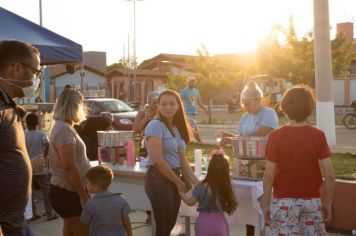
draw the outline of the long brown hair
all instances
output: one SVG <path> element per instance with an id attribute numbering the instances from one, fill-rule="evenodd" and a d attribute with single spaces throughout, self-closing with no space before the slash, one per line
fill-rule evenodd
<path id="1" fill-rule="evenodd" d="M 160 93 L 158 100 L 158 104 L 160 104 L 161 98 L 164 96 L 170 96 L 168 95 L 175 97 L 178 105 L 178 110 L 174 116 L 173 119 L 173 126 L 177 127 L 177 128 L 182 139 L 187 143 L 191 142 L 192 138 L 192 132 L 190 126 L 189 126 L 185 115 L 183 109 L 182 103 L 178 93 L 173 90 L 168 89 Z M 174 137 L 173 127 L 171 127 L 168 123 L 167 119 L 159 112 L 159 116 L 160 120 L 164 123 Z"/>
<path id="2" fill-rule="evenodd" d="M 207 174 L 203 182 L 207 184 L 211 191 L 212 197 L 212 203 L 215 204 L 218 199 L 223 211 L 230 215 L 234 212 L 238 204 L 236 200 L 233 192 L 232 187 L 230 176 L 230 167 L 228 161 L 223 154 L 213 154 L 213 155 L 210 161 Z"/>

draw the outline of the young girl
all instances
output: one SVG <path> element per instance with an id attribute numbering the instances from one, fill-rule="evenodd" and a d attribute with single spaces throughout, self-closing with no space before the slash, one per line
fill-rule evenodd
<path id="1" fill-rule="evenodd" d="M 231 215 L 236 208 L 237 204 L 232 188 L 230 176 L 229 163 L 222 150 L 214 150 L 211 154 L 211 159 L 209 165 L 207 174 L 205 178 L 193 191 L 193 195 L 189 197 L 185 194 L 181 192 L 180 194 L 182 199 L 187 205 L 192 206 L 198 202 L 200 203 L 198 208 L 199 214 L 195 224 L 195 236 L 212 236 L 216 235 L 223 236 L 229 236 L 229 227 L 224 215 L 224 212 Z"/>

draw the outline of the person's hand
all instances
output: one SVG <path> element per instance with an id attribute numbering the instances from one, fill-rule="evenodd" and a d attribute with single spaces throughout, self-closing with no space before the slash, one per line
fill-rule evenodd
<path id="1" fill-rule="evenodd" d="M 264 217 L 265 225 L 270 225 L 271 220 L 270 217 L 270 211 L 268 207 L 267 207 L 263 209 L 263 213 Z"/>
<path id="2" fill-rule="evenodd" d="M 330 205 L 323 205 L 322 208 L 323 219 L 324 223 L 331 224 L 332 222 L 332 206 Z"/>
<path id="3" fill-rule="evenodd" d="M 220 143 L 220 147 L 223 147 L 227 144 L 231 144 L 231 137 L 224 137 L 224 135 L 221 139 Z"/>
<path id="4" fill-rule="evenodd" d="M 82 208 L 84 208 L 85 205 L 89 199 L 89 197 L 86 193 L 84 196 L 80 197 L 80 200 Z"/>
<path id="5" fill-rule="evenodd" d="M 41 155 L 38 155 L 31 160 L 32 169 L 33 173 L 36 173 L 41 171 L 46 165 L 46 161 L 43 155 L 44 154 L 39 154 Z"/>
<path id="6" fill-rule="evenodd" d="M 186 193 L 187 191 L 186 184 L 182 181 L 178 181 L 180 182 L 176 183 L 176 185 L 178 189 L 179 192 Z"/>

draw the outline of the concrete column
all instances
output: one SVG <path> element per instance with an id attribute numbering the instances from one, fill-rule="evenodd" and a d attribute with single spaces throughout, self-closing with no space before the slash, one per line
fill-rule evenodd
<path id="1" fill-rule="evenodd" d="M 313 0 L 314 4 L 314 31 L 315 39 L 314 47 L 316 94 L 316 99 L 317 127 L 325 133 L 328 143 L 332 145 L 336 144 L 335 125 L 335 117 L 332 82 L 332 72 L 331 51 L 330 32 L 328 0 Z"/>

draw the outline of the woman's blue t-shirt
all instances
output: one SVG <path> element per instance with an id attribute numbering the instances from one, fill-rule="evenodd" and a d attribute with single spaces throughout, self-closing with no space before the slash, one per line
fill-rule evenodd
<path id="1" fill-rule="evenodd" d="M 260 111 L 255 114 L 248 113 L 244 113 L 240 121 L 240 123 L 237 129 L 237 134 L 241 136 L 247 136 L 252 133 L 256 131 L 262 126 L 264 126 L 269 127 L 273 129 L 277 129 L 279 126 L 279 122 L 278 117 L 276 113 L 273 109 L 265 107 L 263 107 Z"/>
<path id="2" fill-rule="evenodd" d="M 167 162 L 169 166 L 173 169 L 181 167 L 180 160 L 180 154 L 185 152 L 185 143 L 183 139 L 182 139 L 178 130 L 176 127 L 173 128 L 174 138 L 171 133 L 163 122 L 159 120 L 153 120 L 148 123 L 145 129 L 144 133 L 147 150 L 148 154 L 147 153 L 148 160 L 147 165 L 154 165 L 153 161 L 151 157 L 150 147 L 147 142 L 148 137 L 157 137 L 162 139 L 163 158 Z"/>

